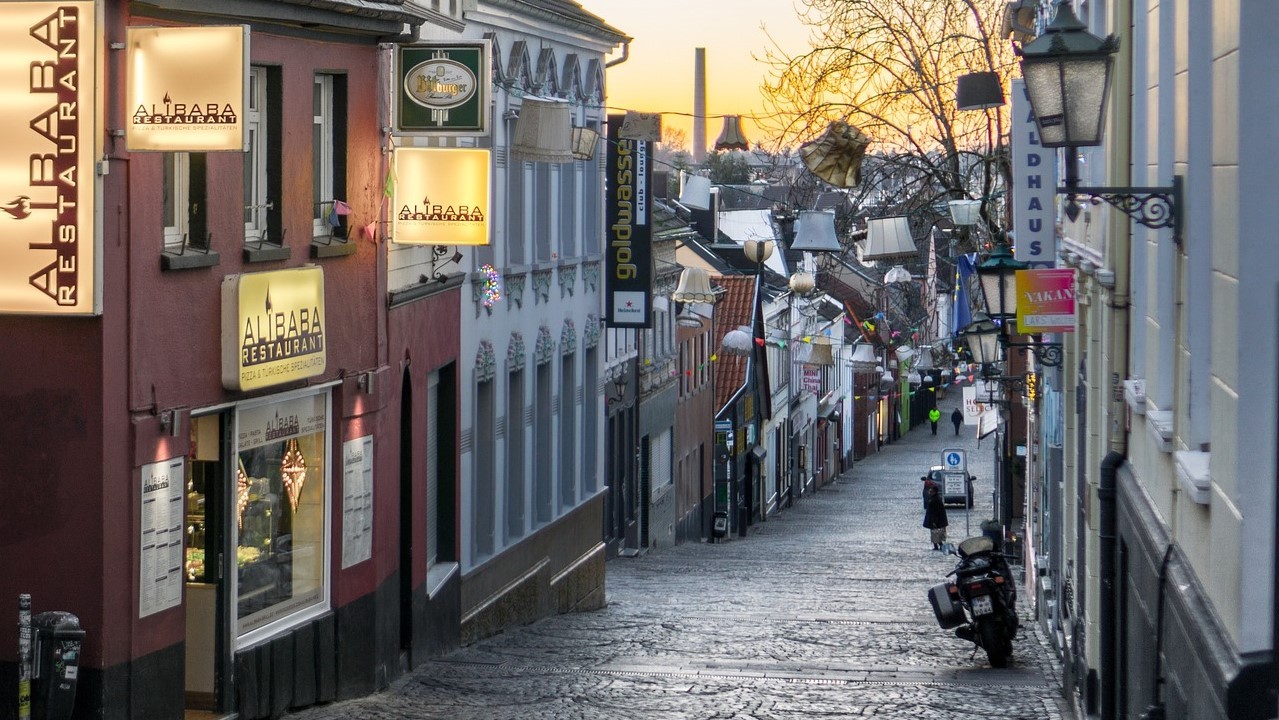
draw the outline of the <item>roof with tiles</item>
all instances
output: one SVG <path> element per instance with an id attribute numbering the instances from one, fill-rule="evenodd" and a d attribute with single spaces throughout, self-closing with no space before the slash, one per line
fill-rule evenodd
<path id="1" fill-rule="evenodd" d="M 751 317 L 754 305 L 756 276 L 717 275 L 712 277 L 712 283 L 722 286 L 726 292 L 715 307 L 716 325 L 712 339 L 718 356 L 715 369 L 716 376 L 715 405 L 717 413 L 722 410 L 746 382 L 747 357 L 722 352 L 722 340 L 727 333 L 743 325 L 752 326 Z"/>

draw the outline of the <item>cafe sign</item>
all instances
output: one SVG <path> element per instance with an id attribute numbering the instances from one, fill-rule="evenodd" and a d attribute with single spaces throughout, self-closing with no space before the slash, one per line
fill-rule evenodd
<path id="1" fill-rule="evenodd" d="M 5 105 L 0 121 L 0 235 L 0 313 L 47 315 L 92 315 L 100 312 L 100 246 L 96 227 L 98 186 L 94 162 L 101 151 L 98 132 L 101 106 L 98 75 L 99 36 L 95 2 L 1 2 L 0 11 L 0 92 Z"/>
<path id="2" fill-rule="evenodd" d="M 293 269 L 227 276 L 222 282 L 222 380 L 225 388 L 235 391 L 247 391 L 274 386 L 320 375 L 326 370 L 326 323 L 323 272 L 318 266 L 305 266 Z"/>
<path id="3" fill-rule="evenodd" d="M 394 242 L 404 244 L 464 245 L 488 245 L 490 228 L 491 158 L 489 149 L 401 147 L 394 150 L 395 181 L 392 232 Z"/>
<path id="4" fill-rule="evenodd" d="M 401 45 L 397 47 L 397 90 L 395 108 L 395 131 L 402 134 L 481 136 L 489 134 L 490 103 L 489 98 L 491 48 L 487 40 L 476 41 Z"/>
<path id="5" fill-rule="evenodd" d="M 247 26 L 163 27 L 129 27 L 126 31 L 126 146 L 129 151 L 202 152 L 215 151 L 243 151 L 245 147 L 244 116 L 248 103 L 246 75 L 248 66 L 249 30 Z"/>

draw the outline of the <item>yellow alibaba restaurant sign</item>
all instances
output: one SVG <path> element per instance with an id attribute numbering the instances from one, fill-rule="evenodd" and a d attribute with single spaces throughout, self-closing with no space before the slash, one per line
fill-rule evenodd
<path id="1" fill-rule="evenodd" d="M 0 235 L 0 312 L 42 315 L 90 315 L 100 312 L 100 239 L 95 222 L 97 183 L 94 161 L 101 151 L 100 132 L 99 32 L 94 2 L 0 2 L 0 94 L 5 99 L 0 119 Z"/>
<path id="2" fill-rule="evenodd" d="M 245 391 L 274 386 L 322 374 L 326 367 L 326 334 L 323 271 L 315 265 L 294 269 L 227 276 L 222 283 L 222 378 L 224 387 L 236 391 Z"/>
<path id="3" fill-rule="evenodd" d="M 128 27 L 127 32 L 126 148 L 131 151 L 241 151 L 245 150 L 244 113 L 247 106 L 249 35 L 248 26 L 202 26 L 198 27 Z"/>
<path id="4" fill-rule="evenodd" d="M 401 147 L 395 150 L 393 241 L 403 244 L 464 245 L 489 245 L 489 207 L 491 187 L 490 151 L 486 149 Z"/>

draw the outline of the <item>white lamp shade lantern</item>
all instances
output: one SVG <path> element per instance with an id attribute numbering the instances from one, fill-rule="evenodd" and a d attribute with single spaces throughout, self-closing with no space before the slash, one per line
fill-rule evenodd
<path id="1" fill-rule="evenodd" d="M 896 348 L 894 351 L 896 358 L 899 362 L 908 362 L 915 354 L 915 350 L 909 346 L 903 345 Z"/>
<path id="2" fill-rule="evenodd" d="M 1001 36 L 1023 45 L 1032 41 L 1037 36 L 1036 27 L 1038 8 L 1038 0 L 1015 0 L 1005 4 L 1005 11 L 1001 28 Z"/>
<path id="3" fill-rule="evenodd" d="M 983 365 L 1002 361 L 999 343 L 999 326 L 983 313 L 976 313 L 973 320 L 962 334 L 964 339 L 975 362 Z"/>
<path id="4" fill-rule="evenodd" d="M 909 283 L 913 278 L 910 272 L 905 269 L 902 265 L 894 265 L 889 271 L 885 273 L 884 280 L 885 283 Z"/>
<path id="5" fill-rule="evenodd" d="M 692 311 L 690 306 L 685 305 L 681 311 L 676 315 L 676 322 L 678 326 L 688 328 L 696 328 L 704 326 L 702 318 Z"/>
<path id="6" fill-rule="evenodd" d="M 891 389 L 895 382 L 895 380 L 891 372 L 886 371 L 881 374 L 879 386 L 881 392 L 886 392 Z"/>
<path id="7" fill-rule="evenodd" d="M 510 150 L 512 156 L 525 161 L 557 163 L 571 163 L 577 159 L 573 153 L 572 136 L 571 108 L 568 102 L 537 99 L 526 96 L 521 105 Z"/>
<path id="8" fill-rule="evenodd" d="M 841 252 L 842 248 L 838 240 L 836 232 L 834 211 L 800 211 L 795 224 L 795 235 L 791 245 L 791 250 L 813 252 Z"/>
<path id="9" fill-rule="evenodd" d="M 854 371 L 868 371 L 875 370 L 878 365 L 878 361 L 871 346 L 867 344 L 859 344 L 855 349 L 850 361 Z"/>
<path id="10" fill-rule="evenodd" d="M 911 387 L 919 387 L 922 383 L 922 375 L 917 371 L 913 369 L 907 374 L 907 381 Z"/>
<path id="11" fill-rule="evenodd" d="M 704 176 L 681 173 L 682 187 L 678 202 L 688 208 L 700 210 L 709 210 L 711 206 L 711 190 L 712 184 L 710 179 Z"/>
<path id="12" fill-rule="evenodd" d="M 1079 20 L 1069 2 L 1057 2 L 1055 16 L 1041 35 L 1023 47 L 1021 65 L 1027 93 L 1039 130 L 1039 143 L 1045 147 L 1068 147 L 1095 146 L 1101 143 L 1113 55 L 1119 48 L 1118 39 L 1112 35 L 1104 39 L 1088 32 L 1084 23 Z"/>
<path id="13" fill-rule="evenodd" d="M 812 273 L 804 272 L 800 271 L 792 275 L 789 281 L 789 287 L 796 295 L 805 296 L 809 295 L 816 287 L 815 279 Z"/>
<path id="14" fill-rule="evenodd" d="M 717 298 L 710 283 L 709 274 L 706 269 L 695 267 L 689 267 L 682 270 L 677 287 L 671 295 L 671 299 L 680 303 L 715 303 Z"/>
<path id="15" fill-rule="evenodd" d="M 957 226 L 971 226 L 977 224 L 980 219 L 980 207 L 981 203 L 979 200 L 965 199 L 959 200 L 952 200 L 948 202 L 948 207 L 953 224 Z"/>
<path id="16" fill-rule="evenodd" d="M 924 346 L 917 349 L 918 357 L 914 365 L 915 368 L 924 371 L 935 369 L 936 366 L 934 361 L 932 348 L 928 346 Z"/>
<path id="17" fill-rule="evenodd" d="M 743 252 L 748 261 L 758 264 L 762 264 L 770 258 L 774 250 L 775 243 L 770 239 L 746 239 L 743 244 Z"/>
<path id="18" fill-rule="evenodd" d="M 739 326 L 739 327 L 725 334 L 722 343 L 722 348 L 724 352 L 734 355 L 747 356 L 752 354 L 753 338 L 749 327 L 745 326 Z"/>
<path id="19" fill-rule="evenodd" d="M 869 220 L 867 226 L 867 234 L 862 253 L 864 260 L 884 259 L 918 255 L 918 250 L 911 234 L 908 217 L 903 216 L 877 218 Z"/>

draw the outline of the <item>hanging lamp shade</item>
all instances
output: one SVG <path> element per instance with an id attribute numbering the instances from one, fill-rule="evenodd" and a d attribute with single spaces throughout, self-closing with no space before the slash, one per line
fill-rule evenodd
<path id="1" fill-rule="evenodd" d="M 692 312 L 691 307 L 686 305 L 676 316 L 676 322 L 678 326 L 688 328 L 695 328 L 702 327 L 703 322 L 700 316 Z"/>
<path id="2" fill-rule="evenodd" d="M 881 392 L 886 392 L 890 390 L 896 382 L 891 372 L 885 370 L 880 377 L 879 388 Z"/>
<path id="3" fill-rule="evenodd" d="M 871 138 L 857 128 L 843 121 L 833 121 L 821 136 L 814 140 L 801 145 L 798 150 L 801 160 L 809 171 L 826 182 L 838 188 L 852 188 L 861 182 L 861 166 Z"/>
<path id="4" fill-rule="evenodd" d="M 899 283 L 910 282 L 913 278 L 910 272 L 905 269 L 902 265 L 894 265 L 889 271 L 885 273 L 884 280 L 885 283 Z"/>
<path id="5" fill-rule="evenodd" d="M 1000 79 L 997 73 L 987 71 L 966 74 L 959 77 L 957 82 L 956 105 L 958 110 L 976 110 L 987 109 L 1002 106 L 1005 102 Z"/>
<path id="6" fill-rule="evenodd" d="M 704 210 L 709 210 L 711 205 L 711 190 L 712 184 L 710 179 L 704 176 L 681 173 L 682 187 L 678 202 L 689 209 Z"/>
<path id="7" fill-rule="evenodd" d="M 746 239 L 743 244 L 743 251 L 745 256 L 748 261 L 758 264 L 762 264 L 770 258 L 775 248 L 775 243 L 770 239 Z"/>
<path id="8" fill-rule="evenodd" d="M 737 115 L 726 115 L 721 133 L 714 146 L 717 151 L 734 150 L 749 150 L 749 144 L 744 135 L 741 125 L 741 118 Z"/>
<path id="9" fill-rule="evenodd" d="M 953 224 L 957 226 L 969 226 L 977 224 L 980 219 L 980 207 L 981 203 L 979 200 L 965 199 L 953 200 L 948 202 L 948 207 Z"/>
<path id="10" fill-rule="evenodd" d="M 832 353 L 832 347 L 829 341 L 825 338 L 815 338 L 811 344 L 811 351 L 805 363 L 810 365 L 829 366 L 834 364 Z"/>
<path id="11" fill-rule="evenodd" d="M 791 250 L 814 252 L 841 252 L 842 248 L 836 235 L 834 211 L 800 211 L 795 224 L 795 234 L 791 246 Z"/>
<path id="12" fill-rule="evenodd" d="M 922 384 L 923 379 L 920 373 L 913 369 L 907 374 L 907 381 L 911 387 L 916 388 Z"/>
<path id="13" fill-rule="evenodd" d="M 801 271 L 794 274 L 790 277 L 788 284 L 791 290 L 797 295 L 806 296 L 812 293 L 816 286 L 815 276 L 811 273 Z"/>
<path id="14" fill-rule="evenodd" d="M 863 258 L 868 260 L 875 259 L 884 259 L 916 255 L 918 251 L 911 233 L 908 218 L 904 216 L 877 218 L 868 221 L 866 238 L 863 249 Z"/>
<path id="15" fill-rule="evenodd" d="M 646 113 L 631 111 L 627 111 L 625 115 L 619 131 L 619 138 L 641 141 L 654 142 L 661 142 L 661 113 Z"/>
<path id="16" fill-rule="evenodd" d="M 867 344 L 858 344 L 854 351 L 850 361 L 855 371 L 870 371 L 875 369 L 878 364 L 878 361 L 871 346 Z"/>
<path id="17" fill-rule="evenodd" d="M 715 303 L 717 298 L 711 286 L 707 270 L 695 267 L 689 267 L 682 270 L 676 290 L 671 295 L 671 299 L 676 302 L 683 303 Z"/>
<path id="18" fill-rule="evenodd" d="M 572 127 L 571 151 L 576 160 L 590 160 L 594 157 L 599 138 L 599 133 L 589 127 Z"/>
<path id="19" fill-rule="evenodd" d="M 1006 3 L 1000 35 L 1020 44 L 1024 44 L 1034 39 L 1037 35 L 1036 26 L 1038 7 L 1037 0 L 1016 0 Z"/>
<path id="20" fill-rule="evenodd" d="M 911 346 L 903 345 L 896 348 L 894 351 L 896 358 L 899 362 L 907 362 L 915 355 L 915 351 Z"/>
<path id="21" fill-rule="evenodd" d="M 936 368 L 932 348 L 928 346 L 922 346 L 917 351 L 918 357 L 914 365 L 915 368 L 924 371 L 932 370 Z"/>
<path id="22" fill-rule="evenodd" d="M 571 109 L 568 103 L 526 97 L 523 101 L 516 124 L 510 152 L 513 157 L 527 161 L 557 163 L 571 163 L 576 159 L 572 151 L 572 138 Z"/>
<path id="23" fill-rule="evenodd" d="M 753 341 L 750 328 L 746 326 L 738 326 L 740 327 L 726 333 L 722 341 L 722 348 L 724 352 L 734 355 L 747 356 L 752 353 Z"/>

